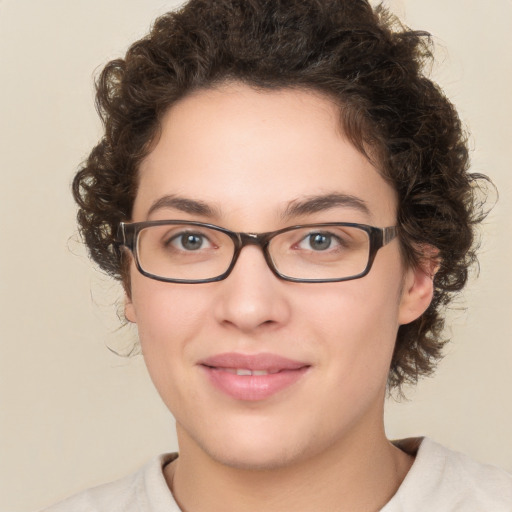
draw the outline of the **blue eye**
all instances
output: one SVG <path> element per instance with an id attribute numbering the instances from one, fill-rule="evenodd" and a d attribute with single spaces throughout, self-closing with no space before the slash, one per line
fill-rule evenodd
<path id="1" fill-rule="evenodd" d="M 316 232 L 307 234 L 301 241 L 298 245 L 302 249 L 317 251 L 324 251 L 329 249 L 336 245 L 339 245 L 338 237 L 337 237 L 330 233 Z"/>
<path id="2" fill-rule="evenodd" d="M 196 250 L 200 249 L 203 243 L 203 237 L 195 234 L 185 234 L 180 237 L 181 244 L 185 249 L 190 250 Z"/>
<path id="3" fill-rule="evenodd" d="M 332 241 L 332 235 L 321 233 L 313 233 L 308 236 L 309 243 L 310 247 L 314 250 L 322 251 L 330 248 Z"/>
<path id="4" fill-rule="evenodd" d="M 205 235 L 198 233 L 190 232 L 187 232 L 176 235 L 169 240 L 168 244 L 179 250 L 188 251 L 196 251 L 207 248 L 211 245 Z"/>

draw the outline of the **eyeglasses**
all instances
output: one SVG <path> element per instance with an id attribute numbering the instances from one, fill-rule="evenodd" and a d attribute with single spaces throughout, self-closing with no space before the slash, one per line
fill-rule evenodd
<path id="1" fill-rule="evenodd" d="M 234 267 L 242 249 L 247 245 L 256 245 L 261 248 L 268 266 L 277 277 L 289 281 L 305 283 L 316 283 L 346 281 L 360 278 L 368 274 L 378 250 L 397 237 L 397 227 L 380 228 L 356 223 L 331 223 L 299 225 L 264 233 L 237 233 L 215 225 L 192 221 L 164 220 L 132 223 L 121 223 L 118 230 L 118 243 L 128 248 L 133 254 L 137 268 L 143 275 L 156 280 L 175 283 L 204 283 L 224 280 Z"/>

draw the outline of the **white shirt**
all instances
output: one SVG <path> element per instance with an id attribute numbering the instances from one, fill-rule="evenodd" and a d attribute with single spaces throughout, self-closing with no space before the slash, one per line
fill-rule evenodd
<path id="1" fill-rule="evenodd" d="M 427 438 L 417 438 L 395 442 L 398 446 L 408 453 L 417 455 L 409 472 L 394 497 L 382 508 L 380 512 L 512 512 L 512 475 L 492 466 L 480 464 L 462 454 L 449 450 Z M 134 474 L 117 481 L 85 491 L 41 512 L 181 512 L 166 483 L 163 473 L 163 467 L 176 458 L 178 454 L 165 454 L 154 459 Z"/>

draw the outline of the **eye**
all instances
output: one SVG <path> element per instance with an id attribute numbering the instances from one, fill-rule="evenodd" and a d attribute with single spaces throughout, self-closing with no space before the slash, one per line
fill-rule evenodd
<path id="1" fill-rule="evenodd" d="M 188 251 L 197 251 L 203 249 L 211 248 L 211 244 L 206 236 L 200 233 L 190 232 L 185 233 L 181 233 L 172 237 L 167 243 L 167 245 L 171 245 L 175 248 L 179 250 Z"/>
<path id="2" fill-rule="evenodd" d="M 339 245 L 339 239 L 330 233 L 318 232 L 316 233 L 311 233 L 304 237 L 298 245 L 302 249 L 306 249 L 316 251 L 324 251 L 331 248 L 336 245 Z"/>

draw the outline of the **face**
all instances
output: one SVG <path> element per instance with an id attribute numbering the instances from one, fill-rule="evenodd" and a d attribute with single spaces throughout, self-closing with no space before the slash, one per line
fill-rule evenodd
<path id="1" fill-rule="evenodd" d="M 294 283 L 278 279 L 267 266 L 258 246 L 245 246 L 230 276 L 221 282 L 197 284 L 174 284 L 148 279 L 131 266 L 131 295 L 126 304 L 126 318 L 137 323 L 144 357 L 155 386 L 176 419 L 180 445 L 231 467 L 265 468 L 289 465 L 375 434 L 382 426 L 382 411 L 388 371 L 398 326 L 416 318 L 427 306 L 431 291 L 424 273 L 403 267 L 396 238 L 378 252 L 371 272 L 362 279 L 330 283 Z M 311 92 L 292 90 L 258 92 L 246 86 L 231 84 L 218 89 L 198 92 L 177 103 L 163 118 L 161 137 L 140 167 L 140 183 L 131 220 L 196 220 L 215 224 L 234 231 L 266 232 L 297 224 L 351 221 L 382 227 L 395 225 L 396 198 L 393 190 L 367 159 L 345 139 L 339 125 L 339 110 L 325 97 Z M 293 208 L 298 204 L 311 204 L 311 198 L 336 195 L 357 198 L 351 202 L 316 201 L 314 208 Z"/>

